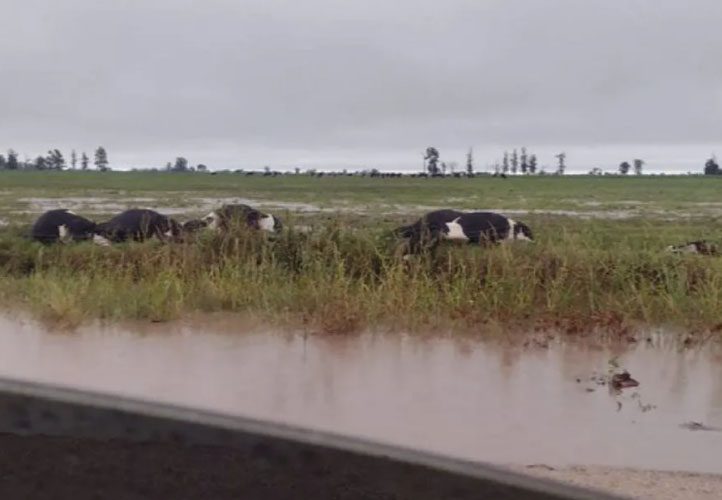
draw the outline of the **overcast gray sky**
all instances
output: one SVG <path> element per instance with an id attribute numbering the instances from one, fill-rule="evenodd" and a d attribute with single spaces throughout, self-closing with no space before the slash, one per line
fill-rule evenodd
<path id="1" fill-rule="evenodd" d="M 554 151 L 567 151 L 570 166 L 585 170 L 593 166 L 611 167 L 639 155 L 654 169 L 699 169 L 705 158 L 722 147 L 722 0 L 209 0 L 0 0 L 0 150 L 12 147 L 31 158 L 51 147 L 92 151 L 98 144 L 107 147 L 112 167 L 159 166 L 179 155 L 220 169 L 272 166 L 419 168 L 422 149 L 432 144 L 441 150 L 442 159 L 463 162 L 464 150 L 473 145 L 480 169 L 493 162 L 506 149 L 524 145 L 539 153 L 542 163 L 552 163 Z"/>

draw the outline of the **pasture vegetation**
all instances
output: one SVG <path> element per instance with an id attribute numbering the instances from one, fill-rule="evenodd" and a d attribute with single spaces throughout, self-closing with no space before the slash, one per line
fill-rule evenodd
<path id="1" fill-rule="evenodd" d="M 131 172 L 29 172 L 0 171 L 0 215 L 26 208 L 27 202 L 19 201 L 25 198 L 98 197 L 121 201 L 134 197 L 149 197 L 158 199 L 158 206 L 185 206 L 194 198 L 232 196 L 258 200 L 309 203 L 323 208 L 378 207 L 451 206 L 462 209 L 576 210 L 580 211 L 617 210 L 636 210 L 642 215 L 660 216 L 660 212 L 684 212 L 688 215 L 719 215 L 722 205 L 719 194 L 722 189 L 722 176 L 606 177 L 578 176 L 551 176 L 517 177 L 505 180 L 493 177 L 429 179 L 416 178 L 324 177 L 319 178 L 306 175 L 290 175 L 277 177 L 249 176 L 241 174 L 155 173 Z"/>
<path id="2" fill-rule="evenodd" d="M 312 234 L 294 232 L 294 213 L 280 213 L 289 229 L 274 238 L 243 230 L 223 238 L 206 233 L 193 242 L 165 245 L 157 242 L 131 243 L 104 248 L 87 243 L 46 247 L 23 238 L 23 226 L 13 225 L 0 229 L 0 294 L 3 304 L 29 309 L 46 318 L 71 325 L 90 319 L 127 319 L 170 320 L 194 311 L 233 311 L 281 324 L 304 325 L 318 331 L 341 333 L 365 329 L 497 331 L 501 328 L 549 327 L 584 334 L 598 328 L 625 334 L 634 325 L 664 325 L 717 330 L 722 322 L 722 258 L 664 254 L 665 245 L 719 234 L 715 219 L 661 221 L 642 218 L 622 220 L 592 220 L 535 214 L 519 218 L 532 225 L 538 242 L 486 248 L 445 245 L 435 252 L 403 261 L 396 241 L 388 232 L 398 222 L 411 220 L 409 216 L 355 218 L 350 214 L 304 216 L 317 224 Z M 705 179 L 623 179 L 633 184 L 616 195 L 607 179 L 448 179 L 431 181 L 403 179 L 304 178 L 252 179 L 244 177 L 195 175 L 21 173 L 5 178 L 4 194 L 22 192 L 35 181 L 54 196 L 102 196 L 96 189 L 117 190 L 124 196 L 141 196 L 143 190 L 174 192 L 207 191 L 211 195 L 261 196 L 282 201 L 313 201 L 328 196 L 373 199 L 400 205 L 421 203 L 416 183 L 432 198 L 422 204 L 443 204 L 438 182 L 468 190 L 444 195 L 464 197 L 464 192 L 492 193 L 494 185 L 525 193 L 505 200 L 507 208 L 518 208 L 532 200 L 577 198 L 593 195 L 612 203 L 630 198 L 658 202 L 659 193 L 649 192 L 650 185 L 668 194 L 663 203 L 713 202 Z M 649 180 L 648 190 L 637 187 Z"/>

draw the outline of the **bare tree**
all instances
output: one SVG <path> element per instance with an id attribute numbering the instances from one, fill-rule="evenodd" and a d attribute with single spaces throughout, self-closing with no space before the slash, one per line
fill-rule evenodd
<path id="1" fill-rule="evenodd" d="M 439 168 L 438 164 L 439 160 L 439 151 L 434 147 L 428 147 L 425 152 L 424 159 L 427 163 L 427 171 L 433 176 L 439 174 Z"/>
<path id="2" fill-rule="evenodd" d="M 558 175 L 564 175 L 566 167 L 565 161 L 566 159 L 566 153 L 562 152 L 554 156 L 557 158 L 558 162 L 558 167 L 556 173 Z"/>
<path id="3" fill-rule="evenodd" d="M 704 175 L 720 175 L 722 172 L 719 165 L 716 160 L 716 158 L 714 155 L 706 161 L 704 169 Z"/>
<path id="4" fill-rule="evenodd" d="M 520 162 L 520 168 L 522 173 L 525 174 L 528 172 L 528 159 L 526 147 L 522 147 L 521 149 Z"/>
<path id="5" fill-rule="evenodd" d="M 9 149 L 7 153 L 6 168 L 9 170 L 16 170 L 19 168 L 18 155 L 13 149 Z"/>
<path id="6" fill-rule="evenodd" d="M 535 154 L 531 154 L 529 158 L 529 165 L 528 169 L 530 174 L 535 174 L 537 169 L 537 158 Z"/>
<path id="7" fill-rule="evenodd" d="M 466 172 L 468 176 L 473 176 L 474 174 L 473 159 L 473 150 L 474 149 L 470 148 L 467 154 L 466 161 Z"/>
<path id="8" fill-rule="evenodd" d="M 95 154 L 95 158 L 94 163 L 96 167 L 99 171 L 104 172 L 108 170 L 108 166 L 109 164 L 106 150 L 101 146 L 96 149 Z"/>
<path id="9" fill-rule="evenodd" d="M 66 165 L 65 160 L 61 152 L 57 149 L 52 149 L 54 150 L 49 150 L 46 159 L 46 163 L 48 168 L 56 170 L 62 170 Z"/>
<path id="10" fill-rule="evenodd" d="M 634 159 L 633 161 L 634 171 L 636 175 L 642 175 L 642 170 L 645 163 L 643 160 L 639 159 Z"/>

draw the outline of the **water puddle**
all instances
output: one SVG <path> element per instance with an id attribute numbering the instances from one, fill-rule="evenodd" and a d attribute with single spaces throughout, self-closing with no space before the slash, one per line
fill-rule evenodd
<path id="1" fill-rule="evenodd" d="M 282 201 L 232 197 L 198 197 L 188 193 L 183 199 L 183 205 L 176 205 L 175 198 L 151 197 L 111 198 L 95 197 L 21 198 L 17 200 L 27 206 L 23 209 L 10 211 L 19 214 L 38 214 L 52 209 L 67 208 L 81 213 L 94 214 L 110 214 L 134 207 L 155 209 L 167 215 L 180 215 L 203 214 L 224 204 L 240 203 L 246 204 L 270 211 L 277 210 L 286 210 L 302 214 L 325 213 L 339 213 L 400 215 L 419 216 L 426 212 L 452 206 L 457 198 L 450 198 L 447 204 L 440 206 L 414 205 L 393 205 L 378 203 L 367 205 L 351 205 L 336 203 L 332 206 L 322 207 L 311 203 Z M 599 208 L 595 210 L 572 210 L 538 209 L 531 210 L 476 207 L 472 210 L 500 212 L 511 216 L 538 215 L 579 218 L 585 220 L 597 219 L 620 220 L 643 217 L 668 220 L 688 219 L 698 217 L 722 215 L 722 210 L 712 207 L 711 203 L 705 211 L 696 205 L 691 211 L 674 211 L 651 208 L 641 205 L 631 208 L 632 204 L 641 204 L 642 202 L 625 200 L 612 205 L 630 205 L 630 209 L 604 208 L 597 202 L 585 202 L 585 206 Z"/>
<path id="2" fill-rule="evenodd" d="M 469 340 L 425 339 L 399 335 L 368 335 L 350 338 L 332 338 L 262 332 L 230 321 L 104 328 L 86 327 L 72 333 L 50 332 L 37 322 L 0 317 L 0 375 L 124 394 L 324 429 L 467 458 L 503 464 L 591 465 L 722 473 L 722 354 L 717 347 L 679 351 L 670 345 L 641 345 L 622 351 L 574 345 L 552 345 L 547 349 L 512 347 Z M 616 394 L 599 381 L 611 364 L 628 369 L 640 385 Z"/>
<path id="3" fill-rule="evenodd" d="M 325 209 L 309 203 L 272 201 L 233 197 L 197 197 L 189 196 L 184 198 L 183 206 L 174 206 L 172 200 L 168 199 L 149 197 L 112 198 L 95 197 L 23 198 L 18 199 L 19 202 L 26 204 L 27 208 L 19 211 L 15 210 L 14 213 L 42 213 L 49 210 L 64 208 L 80 212 L 99 213 L 108 213 L 119 212 L 134 207 L 155 209 L 169 215 L 187 214 L 196 212 L 205 213 L 224 204 L 246 204 L 267 209 L 280 209 L 298 212 L 316 212 L 333 211 L 329 209 Z"/>

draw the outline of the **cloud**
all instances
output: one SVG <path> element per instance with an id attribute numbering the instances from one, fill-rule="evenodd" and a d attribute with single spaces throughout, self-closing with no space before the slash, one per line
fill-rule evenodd
<path id="1" fill-rule="evenodd" d="M 0 18 L 0 94 L 3 98 L 0 134 L 8 146 L 35 154 L 51 146 L 88 148 L 101 143 L 120 158 L 171 157 L 184 152 L 222 150 L 228 154 L 218 164 L 232 164 L 244 150 L 315 151 L 321 156 L 340 150 L 379 151 L 419 150 L 431 143 L 445 148 L 489 147 L 524 144 L 563 149 L 618 144 L 718 144 L 722 135 L 722 69 L 717 60 L 722 50 L 718 29 L 722 6 L 718 0 L 604 0 L 450 0 L 446 2 L 423 0 L 340 2 L 326 0 L 170 1 L 27 0 L 14 2 L 11 15 Z"/>

